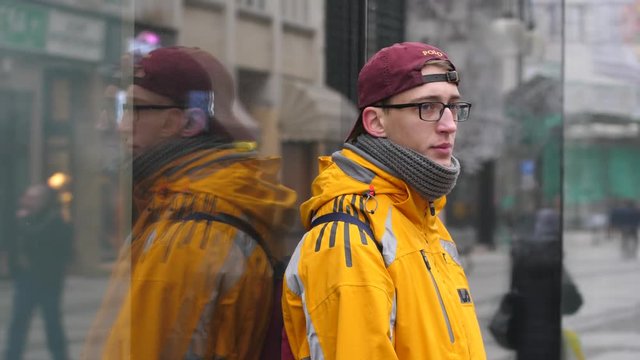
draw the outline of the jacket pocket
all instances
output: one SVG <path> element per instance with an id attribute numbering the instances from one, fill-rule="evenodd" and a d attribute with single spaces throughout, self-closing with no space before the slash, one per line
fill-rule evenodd
<path id="1" fill-rule="evenodd" d="M 423 260 L 431 279 L 434 286 L 445 322 L 447 329 L 449 337 L 450 342 L 453 344 L 455 340 L 452 327 L 449 316 L 446 309 L 438 284 L 432 272 L 430 264 L 426 253 L 424 250 L 420 250 Z"/>

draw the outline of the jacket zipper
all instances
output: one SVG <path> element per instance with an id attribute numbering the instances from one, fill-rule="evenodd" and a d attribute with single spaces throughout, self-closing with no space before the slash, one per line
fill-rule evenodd
<path id="1" fill-rule="evenodd" d="M 422 256 L 436 291 L 441 308 L 444 317 L 448 332 L 449 338 L 451 343 L 454 343 L 455 339 L 453 333 L 452 328 L 449 317 L 444 304 L 438 285 L 432 272 L 431 267 L 426 254 L 424 250 L 420 250 Z"/>
<path id="2" fill-rule="evenodd" d="M 433 201 L 429 201 L 429 208 L 431 216 L 435 216 L 436 212 L 435 214 L 435 206 Z"/>

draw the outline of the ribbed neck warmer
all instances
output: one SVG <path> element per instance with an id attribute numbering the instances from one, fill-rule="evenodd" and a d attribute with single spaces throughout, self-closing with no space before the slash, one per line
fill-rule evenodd
<path id="1" fill-rule="evenodd" d="M 460 170 L 460 165 L 458 160 L 454 157 L 451 158 L 452 166 L 448 167 L 443 166 L 410 149 L 401 146 L 392 142 L 386 138 L 376 138 L 366 134 L 358 137 L 354 145 L 393 171 L 403 180 L 418 191 L 424 198 L 431 202 L 439 198 L 448 194 L 455 186 Z"/>
<path id="2" fill-rule="evenodd" d="M 221 148 L 229 144 L 218 138 L 210 136 L 199 136 L 192 138 L 183 138 L 170 141 L 151 148 L 133 159 L 132 174 L 133 182 L 135 184 L 153 175 L 164 166 L 176 159 L 199 150 L 215 148 Z"/>

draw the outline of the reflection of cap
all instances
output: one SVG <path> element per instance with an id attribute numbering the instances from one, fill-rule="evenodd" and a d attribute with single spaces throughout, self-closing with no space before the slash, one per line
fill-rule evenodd
<path id="1" fill-rule="evenodd" d="M 153 92 L 171 99 L 179 106 L 200 108 L 211 118 L 215 119 L 215 124 L 231 135 L 235 140 L 247 140 L 252 138 L 244 127 L 239 124 L 232 111 L 235 93 L 232 77 L 218 60 L 207 52 L 198 48 L 177 46 L 171 47 L 159 48 L 140 58 L 134 66 L 133 83 Z"/>
<path id="2" fill-rule="evenodd" d="M 426 44 L 415 42 L 404 42 L 385 47 L 372 56 L 360 71 L 358 79 L 358 106 L 360 110 L 407 90 L 425 83 L 443 81 L 455 83 L 459 82 L 458 74 L 446 53 L 436 47 Z M 422 75 L 422 69 L 427 61 L 444 60 L 450 62 L 454 70 L 442 74 Z M 363 132 L 360 117 L 348 138 L 349 139 Z"/>

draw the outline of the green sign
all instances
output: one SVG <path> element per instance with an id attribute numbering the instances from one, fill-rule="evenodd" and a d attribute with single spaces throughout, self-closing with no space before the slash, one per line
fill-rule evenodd
<path id="1" fill-rule="evenodd" d="M 6 4 L 0 4 L 0 46 L 25 50 L 33 50 L 44 51 L 46 46 L 46 36 L 48 25 L 48 10 L 44 8 L 14 3 Z"/>

